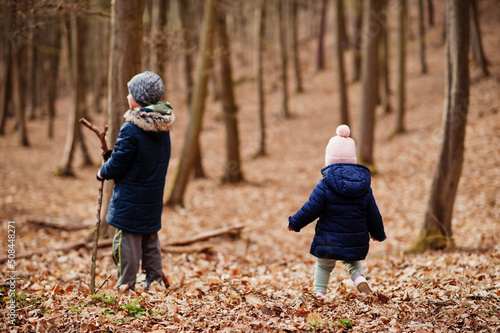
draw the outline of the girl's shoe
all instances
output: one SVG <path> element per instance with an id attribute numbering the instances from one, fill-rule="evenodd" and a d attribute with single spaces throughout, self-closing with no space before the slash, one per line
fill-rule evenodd
<path id="1" fill-rule="evenodd" d="M 320 291 L 318 291 L 317 293 L 316 291 L 316 296 L 319 297 L 324 297 L 325 295 L 326 294 Z"/>
<path id="2" fill-rule="evenodd" d="M 354 281 L 355 287 L 356 285 L 357 290 L 363 293 L 369 294 L 373 294 L 373 290 L 370 287 L 365 277 L 364 276 L 359 274 L 355 277 Z"/>

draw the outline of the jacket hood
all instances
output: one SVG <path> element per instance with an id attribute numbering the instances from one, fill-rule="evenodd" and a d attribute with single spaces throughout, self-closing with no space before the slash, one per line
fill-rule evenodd
<path id="1" fill-rule="evenodd" d="M 371 183 L 371 178 L 369 169 L 363 165 L 347 163 L 334 163 L 322 169 L 323 179 L 327 186 L 337 193 L 342 196 L 354 197 L 363 195 L 370 189 Z"/>
<path id="2" fill-rule="evenodd" d="M 147 132 L 168 132 L 171 128 L 175 120 L 175 116 L 173 110 L 168 102 L 162 102 L 142 108 L 137 108 L 127 111 L 124 116 L 125 120 L 137 126 Z"/>

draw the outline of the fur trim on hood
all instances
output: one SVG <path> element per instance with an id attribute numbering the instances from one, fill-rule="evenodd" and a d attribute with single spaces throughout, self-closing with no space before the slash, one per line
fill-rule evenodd
<path id="1" fill-rule="evenodd" d="M 139 108 L 135 108 L 135 109 L 127 111 L 124 115 L 125 120 L 137 126 L 145 131 L 150 132 L 166 132 L 170 130 L 175 120 L 175 116 L 172 110 L 172 114 L 162 114 L 152 111 L 143 111 L 144 109 Z"/>

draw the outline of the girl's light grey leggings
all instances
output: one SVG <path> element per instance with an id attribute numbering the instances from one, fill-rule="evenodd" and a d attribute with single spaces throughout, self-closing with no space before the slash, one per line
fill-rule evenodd
<path id="1" fill-rule="evenodd" d="M 313 293 L 320 291 L 326 294 L 329 281 L 330 275 L 336 264 L 337 260 L 331 259 L 324 259 L 316 258 L 315 272 L 314 274 Z M 342 262 L 346 269 L 347 269 L 352 281 L 359 274 L 364 275 L 362 266 L 361 261 L 342 261 Z"/>

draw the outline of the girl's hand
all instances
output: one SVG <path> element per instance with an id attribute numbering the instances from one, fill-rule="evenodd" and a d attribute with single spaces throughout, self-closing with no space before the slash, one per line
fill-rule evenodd
<path id="1" fill-rule="evenodd" d="M 292 230 L 288 224 L 287 229 L 288 227 L 288 231 L 293 231 L 293 228 Z"/>

